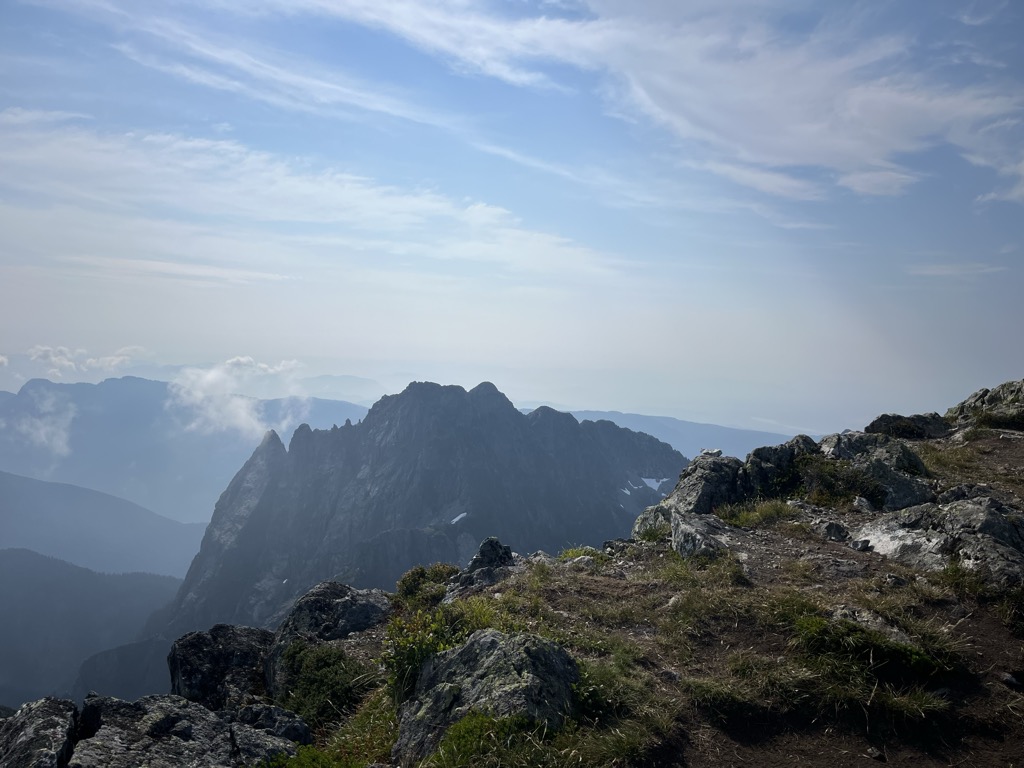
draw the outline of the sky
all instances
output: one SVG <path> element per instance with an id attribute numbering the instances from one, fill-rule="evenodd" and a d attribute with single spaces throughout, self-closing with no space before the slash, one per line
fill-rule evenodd
<path id="1" fill-rule="evenodd" d="M 980 388 L 1024 376 L 1024 5 L 1006 0 L 826 2 L 792 0 L 147 0 L 8 0 L 0 9 L 0 388 L 14 391 L 29 375 L 73 382 L 148 370 L 183 376 L 245 374 L 230 381 L 300 394 L 302 379 L 325 374 L 364 377 L 393 392 L 412 379 L 471 385 L 489 379 L 516 402 L 642 413 L 775 431 L 823 433 L 862 426 L 879 413 L 943 410 Z"/>

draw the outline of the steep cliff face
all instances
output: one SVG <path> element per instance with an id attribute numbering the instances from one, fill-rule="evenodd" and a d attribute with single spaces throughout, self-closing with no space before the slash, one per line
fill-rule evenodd
<path id="1" fill-rule="evenodd" d="M 319 581 L 337 579 L 359 587 L 393 587 L 396 578 L 415 563 L 467 560 L 484 537 L 495 534 L 521 550 L 552 549 L 624 535 L 639 512 L 662 497 L 657 488 L 686 464 L 683 456 L 664 443 L 606 422 L 583 422 L 544 407 L 525 417 L 489 382 L 467 391 L 460 387 L 418 383 L 377 403 L 362 422 L 319 432 L 302 425 L 293 435 L 288 450 L 271 431 L 219 500 L 210 526 L 163 629 L 168 637 L 221 622 L 273 627 L 294 598 Z"/>

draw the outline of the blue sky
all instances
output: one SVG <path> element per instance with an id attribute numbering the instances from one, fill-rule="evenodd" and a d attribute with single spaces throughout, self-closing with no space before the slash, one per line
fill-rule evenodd
<path id="1" fill-rule="evenodd" d="M 469 385 L 489 379 L 516 401 L 641 412 L 755 428 L 822 432 L 860 426 L 879 412 L 943 409 L 977 389 L 1024 376 L 1024 279 L 1024 8 L 1009 2 L 812 2 L 808 0 L 504 0 L 246 0 L 13 0 L 0 12 L 0 386 L 12 390 L 27 374 L 90 380 L 158 364 L 189 365 L 252 357 L 251 375 L 348 374 L 373 378 L 394 389 L 413 378 Z"/>

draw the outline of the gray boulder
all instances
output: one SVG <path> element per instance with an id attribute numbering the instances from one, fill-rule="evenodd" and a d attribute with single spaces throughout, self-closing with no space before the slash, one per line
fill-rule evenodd
<path id="1" fill-rule="evenodd" d="M 699 455 L 684 469 L 673 492 L 659 503 L 646 509 L 637 519 L 632 528 L 632 538 L 639 538 L 649 531 L 675 527 L 674 518 L 678 515 L 704 515 L 712 513 L 716 507 L 741 501 L 745 497 L 740 482 L 740 474 L 743 464 L 734 457 Z"/>
<path id="2" fill-rule="evenodd" d="M 871 434 L 859 432 L 848 432 L 825 436 L 820 443 L 822 455 L 829 459 L 847 461 L 881 486 L 884 491 L 884 510 L 893 511 L 934 500 L 935 494 L 930 484 L 923 479 L 927 476 L 927 470 L 920 457 L 900 441 L 883 434 Z"/>
<path id="3" fill-rule="evenodd" d="M 214 711 L 243 706 L 264 692 L 263 669 L 265 657 L 275 636 L 271 632 L 261 629 L 219 624 L 207 631 L 188 633 L 174 642 L 167 658 L 171 679 L 171 692 Z"/>
<path id="4" fill-rule="evenodd" d="M 1024 380 L 1003 383 L 992 389 L 983 388 L 946 412 L 946 419 L 962 426 L 980 421 L 998 427 L 1024 429 Z"/>
<path id="5" fill-rule="evenodd" d="M 449 585 L 444 602 L 450 602 L 473 588 L 492 585 L 508 577 L 513 569 L 520 567 L 526 562 L 524 558 L 513 552 L 509 546 L 503 544 L 495 537 L 488 537 L 481 542 L 477 552 L 472 558 L 466 569 L 458 575 L 457 580 Z"/>
<path id="6" fill-rule="evenodd" d="M 672 548 L 684 558 L 696 556 L 714 557 L 727 548 L 726 542 L 730 527 L 714 515 L 672 514 Z"/>
<path id="7" fill-rule="evenodd" d="M 364 631 L 387 621 L 392 612 L 390 598 L 380 589 L 360 590 L 338 582 L 321 582 L 299 599 L 274 635 L 265 663 L 265 676 L 267 693 L 276 700 L 287 692 L 291 683 L 283 656 L 292 643 L 301 642 L 314 646 L 327 642 L 343 639 L 355 633 Z"/>
<path id="8" fill-rule="evenodd" d="M 986 495 L 942 504 L 924 504 L 876 519 L 853 533 L 853 539 L 867 541 L 876 553 L 886 555 L 910 566 L 930 570 L 940 570 L 955 562 L 986 577 L 990 581 L 1005 586 L 1024 584 L 1024 523 L 1021 512 Z"/>
<path id="9" fill-rule="evenodd" d="M 488 629 L 475 632 L 463 646 L 431 657 L 422 666 L 413 697 L 402 706 L 399 713 L 399 736 L 392 753 L 392 760 L 402 766 L 412 766 L 435 750 L 448 728 L 471 711 L 482 712 L 495 717 L 522 716 L 530 722 L 557 729 L 574 708 L 573 685 L 580 679 L 577 664 L 562 647 L 546 639 L 526 634 L 507 634 Z"/>
<path id="10" fill-rule="evenodd" d="M 313 742 L 311 730 L 304 720 L 295 713 L 277 706 L 262 704 L 253 704 L 241 708 L 233 715 L 232 720 L 249 726 L 257 730 L 264 731 L 281 738 L 300 744 L 307 745 Z"/>
<path id="11" fill-rule="evenodd" d="M 864 432 L 871 434 L 882 434 L 890 437 L 917 440 L 942 438 L 948 436 L 952 430 L 951 423 L 937 413 L 906 416 L 895 414 L 882 414 L 865 427 Z"/>
<path id="12" fill-rule="evenodd" d="M 237 722 L 230 722 L 201 705 L 173 695 L 156 695 L 129 702 L 113 698 L 92 696 L 85 699 L 80 722 L 81 737 L 68 764 L 70 768 L 203 768 L 252 766 L 278 755 L 294 755 L 297 749 L 291 741 Z"/>
<path id="13" fill-rule="evenodd" d="M 78 717 L 77 708 L 71 701 L 49 697 L 22 705 L 13 716 L 0 721 L 0 766 L 15 768 L 63 768 L 68 764 L 73 748 L 73 738 Z"/>
<path id="14" fill-rule="evenodd" d="M 513 565 L 514 561 L 510 546 L 502 545 L 497 537 L 488 537 L 482 541 L 478 551 L 473 557 L 466 570 L 471 573 L 486 568 L 505 567 Z"/>
<path id="15" fill-rule="evenodd" d="M 795 490 L 800 484 L 798 460 L 803 456 L 820 453 L 819 447 L 810 436 L 799 435 L 781 445 L 760 447 L 750 453 L 740 471 L 739 484 L 745 498 L 772 498 L 785 495 Z"/>

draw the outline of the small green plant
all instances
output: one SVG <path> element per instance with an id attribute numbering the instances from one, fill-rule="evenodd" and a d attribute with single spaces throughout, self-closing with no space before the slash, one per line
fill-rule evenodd
<path id="1" fill-rule="evenodd" d="M 765 501 L 755 501 L 722 506 L 714 511 L 723 521 L 735 526 L 749 528 L 759 528 L 770 527 L 781 521 L 794 517 L 797 512 L 782 500 L 777 499 Z"/>
<path id="2" fill-rule="evenodd" d="M 868 475 L 865 471 L 854 466 L 847 460 L 828 459 L 819 455 L 805 455 L 798 458 L 797 462 L 805 496 L 810 503 L 821 506 L 836 507 L 850 503 L 857 496 L 865 498 L 877 508 L 881 508 L 885 503 L 887 492 L 882 484 Z"/>
<path id="3" fill-rule="evenodd" d="M 316 731 L 341 720 L 353 710 L 366 693 L 380 684 L 379 675 L 375 670 L 350 657 L 339 647 L 328 645 L 312 647 L 298 640 L 287 648 L 283 657 L 292 681 L 291 689 L 277 702 L 282 706 L 297 713 Z"/>
<path id="4" fill-rule="evenodd" d="M 390 688 L 398 701 L 406 699 L 413 692 L 422 665 L 431 655 L 457 647 L 477 630 L 495 626 L 497 615 L 490 601 L 481 597 L 472 597 L 467 599 L 443 605 L 432 611 L 418 610 L 410 615 L 399 615 L 392 618 L 387 627 L 382 661 Z"/>
<path id="5" fill-rule="evenodd" d="M 400 605 L 407 610 L 432 609 L 441 603 L 446 591 L 445 583 L 460 571 L 456 565 L 444 563 L 435 563 L 426 567 L 419 565 L 406 572 L 396 583 L 396 592 Z"/>
<path id="6" fill-rule="evenodd" d="M 671 537 L 671 525 L 666 521 L 662 521 L 657 524 L 648 526 L 642 529 L 637 535 L 637 539 L 645 542 L 656 543 L 662 541 Z"/>
<path id="7" fill-rule="evenodd" d="M 290 757 L 285 754 L 280 754 L 266 760 L 259 764 L 258 768 L 336 768 L 337 764 L 330 755 L 314 746 L 299 746 L 295 756 Z"/>
<path id="8" fill-rule="evenodd" d="M 609 555 L 594 548 L 589 546 L 577 546 L 567 548 L 561 551 L 558 556 L 558 559 L 563 562 L 567 562 L 583 556 L 590 557 L 598 564 L 602 564 L 610 561 L 611 559 Z"/>
<path id="9" fill-rule="evenodd" d="M 1004 413 L 993 413 L 989 411 L 984 411 L 978 414 L 975 421 L 976 426 L 994 429 L 1024 430 L 1024 409 L 1019 409 L 1015 411 Z"/>
<path id="10" fill-rule="evenodd" d="M 539 729 L 523 717 L 507 717 L 497 718 L 481 712 L 471 711 L 447 730 L 434 754 L 423 763 L 424 768 L 467 768 L 480 765 L 482 760 L 489 764 L 508 764 L 512 760 L 519 764 L 524 764 L 515 759 L 517 752 L 521 752 L 526 737 Z"/>

